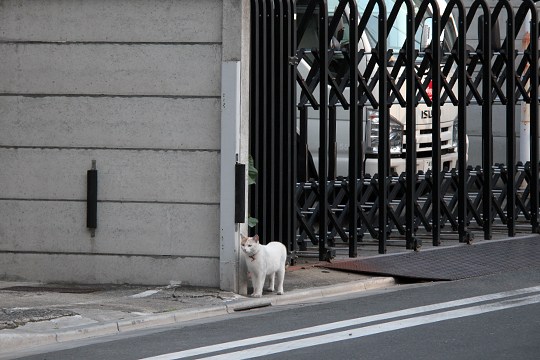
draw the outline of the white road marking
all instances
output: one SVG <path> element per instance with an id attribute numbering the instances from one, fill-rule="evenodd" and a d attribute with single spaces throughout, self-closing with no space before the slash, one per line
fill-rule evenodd
<path id="1" fill-rule="evenodd" d="M 219 355 L 203 358 L 208 360 L 229 359 L 236 359 L 234 360 L 246 359 L 314 346 L 335 342 L 353 339 L 370 335 L 412 327 L 443 321 L 465 317 L 532 304 L 540 302 L 540 295 L 533 295 L 527 297 L 505 300 L 499 302 L 481 305 L 421 316 L 399 320 L 333 333 L 285 342 Z"/>
<path id="2" fill-rule="evenodd" d="M 169 360 L 213 353 L 245 346 L 251 346 L 272 341 L 276 341 L 328 331 L 365 324 L 377 321 L 387 320 L 455 307 L 518 296 L 540 291 L 540 286 L 527 288 L 473 297 L 452 301 L 401 310 L 304 328 L 296 330 L 245 339 L 207 346 L 146 358 L 140 360 Z M 443 312 L 388 322 L 340 332 L 290 341 L 211 357 L 211 359 L 238 359 L 259 356 L 331 342 L 339 341 L 409 327 L 466 316 L 470 316 L 517 306 L 523 306 L 533 303 L 540 302 L 540 294 L 527 297 L 504 300 L 500 302 L 474 306 Z M 254 351 L 271 351 L 260 355 L 255 355 Z M 248 353 L 252 355 L 244 355 Z"/>

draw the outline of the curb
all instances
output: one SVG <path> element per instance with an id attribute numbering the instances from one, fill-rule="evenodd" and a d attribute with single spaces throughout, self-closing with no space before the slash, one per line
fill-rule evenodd
<path id="1" fill-rule="evenodd" d="M 148 315 L 143 316 L 129 320 L 123 320 L 93 325 L 88 325 L 61 330 L 40 333 L 0 334 L 0 355 L 8 352 L 27 348 L 95 337 L 108 336 L 135 330 L 170 325 L 187 321 L 229 314 L 236 312 L 269 306 L 275 306 L 348 294 L 369 290 L 393 286 L 397 284 L 393 277 L 384 277 L 350 282 L 302 290 L 288 292 L 283 295 L 272 295 L 259 298 L 247 298 L 231 301 L 223 305 Z"/>

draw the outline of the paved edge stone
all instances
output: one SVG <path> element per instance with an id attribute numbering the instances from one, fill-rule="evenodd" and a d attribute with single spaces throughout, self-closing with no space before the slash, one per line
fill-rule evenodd
<path id="1" fill-rule="evenodd" d="M 0 346 L 1 350 L 0 353 L 9 351 L 13 351 L 17 349 L 34 347 L 39 346 L 48 345 L 57 342 L 55 333 L 38 333 L 18 334 L 0 334 Z"/>
<path id="2" fill-rule="evenodd" d="M 175 322 L 175 318 L 174 313 L 162 313 L 147 315 L 142 316 L 127 320 L 122 320 L 117 322 L 118 332 L 124 332 L 134 330 L 141 329 L 154 326 L 158 326 L 171 324 Z"/>
<path id="3" fill-rule="evenodd" d="M 56 342 L 60 343 L 61 342 L 77 340 L 86 338 L 104 336 L 117 334 L 119 332 L 118 325 L 115 321 L 114 323 L 108 323 L 77 327 L 75 328 L 57 331 L 55 334 L 56 336 Z"/>
<path id="4" fill-rule="evenodd" d="M 330 297 L 348 294 L 375 289 L 383 288 L 393 286 L 397 284 L 393 277 L 383 277 L 385 278 L 365 279 L 367 280 L 356 281 L 334 285 L 320 287 L 306 290 L 302 290 L 298 292 L 291 292 L 289 295 L 285 294 L 281 296 L 275 296 L 275 301 L 274 305 L 282 305 L 307 300 Z"/>
<path id="5" fill-rule="evenodd" d="M 393 277 L 384 277 L 350 282 L 302 290 L 288 292 L 282 295 L 271 295 L 258 298 L 246 298 L 227 302 L 223 305 L 207 307 L 147 315 L 132 319 L 111 322 L 40 333 L 24 334 L 0 334 L 0 354 L 14 351 L 14 350 L 95 337 L 111 335 L 146 328 L 163 326 L 193 320 L 228 314 L 239 311 L 268 306 L 290 304 L 298 302 L 348 294 L 369 290 L 393 286 L 397 284 Z"/>
<path id="6" fill-rule="evenodd" d="M 174 312 L 175 322 L 182 322 L 200 319 L 209 317 L 214 316 L 225 315 L 228 313 L 226 305 L 220 305 L 218 306 L 206 307 L 199 309 L 192 309 L 181 311 Z"/>

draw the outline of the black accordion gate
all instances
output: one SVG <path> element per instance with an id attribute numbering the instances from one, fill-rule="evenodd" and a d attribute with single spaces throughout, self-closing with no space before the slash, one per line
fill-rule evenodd
<path id="1" fill-rule="evenodd" d="M 530 15 L 530 39 L 538 39 L 538 18 L 534 1 L 524 0 L 515 10 L 509 1 L 501 0 L 491 9 L 484 0 L 475 0 L 467 12 L 461 0 L 450 0 L 445 8 L 438 8 L 438 1 L 398 0 L 394 1 L 374 0 L 363 2 L 362 13 L 354 0 L 333 1 L 330 17 L 326 0 L 251 0 L 250 154 L 258 171 L 256 183 L 250 187 L 249 212 L 259 223 L 249 231 L 259 234 L 264 242 L 277 240 L 287 244 L 289 251 L 295 252 L 317 245 L 320 260 L 330 257 L 332 248 L 339 242 L 348 244 L 349 256 L 357 256 L 358 243 L 368 236 L 377 240 L 379 253 L 385 253 L 388 239 L 397 234 L 405 238 L 404 247 L 415 250 L 421 245 L 416 232 L 424 231 L 430 234 L 433 245 L 439 245 L 441 228 L 449 225 L 460 242 L 472 242 L 471 226 L 481 227 L 485 240 L 492 237 L 494 223 L 504 224 L 508 236 L 515 236 L 517 222 L 527 223 L 529 232 L 539 232 L 538 215 L 538 41 L 531 41 L 524 51 L 515 51 L 516 36 Z M 391 139 L 385 135 L 378 138 L 377 174 L 365 174 L 364 110 L 368 107 L 378 110 L 378 134 L 390 133 L 390 106 L 401 107 L 407 116 L 402 142 L 406 149 L 417 149 L 417 108 L 421 102 L 429 106 L 431 118 L 431 168 L 440 170 L 417 171 L 417 151 L 405 151 L 406 171 L 401 174 L 391 173 Z M 441 108 L 445 103 L 457 107 L 456 139 L 458 160 L 455 168 L 444 168 L 441 137 Z M 516 162 L 515 111 L 520 102 L 530 103 L 531 125 L 531 161 L 524 164 Z M 482 115 L 482 163 L 475 168 L 467 164 L 467 110 L 468 106 L 478 106 Z M 496 102 L 505 106 L 506 118 L 506 165 L 493 163 L 492 105 Z M 337 157 L 336 118 L 338 110 L 347 114 L 349 142 L 347 176 L 336 177 Z M 398 21 L 406 21 L 401 49 L 389 49 L 387 43 L 392 27 Z M 375 45 L 369 50 L 359 47 L 371 19 L 376 18 Z M 318 116 L 318 149 L 308 148 L 308 119 Z M 422 23 L 428 12 L 431 19 L 427 39 L 432 39 L 422 50 L 418 46 L 418 34 L 427 29 Z M 439 41 L 450 23 L 459 35 L 445 49 Z M 300 39 L 316 28 L 317 46 L 300 47 Z M 347 32 L 348 44 L 343 47 L 332 46 L 338 31 Z M 303 61 L 311 64 L 307 75 L 297 68 Z M 476 48 L 467 47 L 467 38 L 480 39 Z M 338 57 L 342 68 L 337 76 L 335 68 Z M 343 29 L 343 17 L 353 26 Z M 499 23 L 504 37 L 497 41 Z M 310 156 L 314 154 L 318 155 L 316 167 Z"/>

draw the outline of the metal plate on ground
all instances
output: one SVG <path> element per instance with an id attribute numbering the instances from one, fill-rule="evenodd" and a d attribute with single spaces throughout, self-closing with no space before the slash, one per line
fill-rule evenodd
<path id="1" fill-rule="evenodd" d="M 478 244 L 436 248 L 425 251 L 378 256 L 369 258 L 340 261 L 322 266 L 326 268 L 354 272 L 423 280 L 455 280 L 492 274 L 526 268 L 540 268 L 540 236 L 536 235 L 531 236 L 502 240 L 484 241 Z"/>

